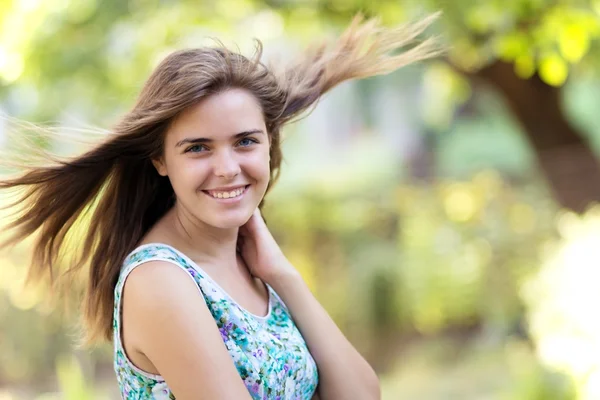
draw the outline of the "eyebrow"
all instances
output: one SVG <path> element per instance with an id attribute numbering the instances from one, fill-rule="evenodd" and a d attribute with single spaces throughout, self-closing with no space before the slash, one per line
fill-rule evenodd
<path id="1" fill-rule="evenodd" d="M 179 141 L 174 147 L 179 147 L 185 144 L 195 144 L 210 143 L 214 141 L 208 138 L 186 138 Z M 252 129 L 250 130 L 244 131 L 236 134 L 231 137 L 234 139 L 239 139 L 246 136 L 253 134 L 263 134 L 264 132 L 259 129 Z"/>

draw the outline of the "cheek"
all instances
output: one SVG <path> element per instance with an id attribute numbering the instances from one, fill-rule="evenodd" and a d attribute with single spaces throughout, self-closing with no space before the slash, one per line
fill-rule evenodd
<path id="1" fill-rule="evenodd" d="M 189 160 L 180 160 L 181 162 L 174 163 L 169 166 L 169 176 L 172 185 L 175 191 L 181 194 L 185 192 L 195 191 L 204 181 L 208 174 L 208 166 L 200 160 L 187 159 Z"/>
<path id="2" fill-rule="evenodd" d="M 245 168 L 248 174 L 255 180 L 260 181 L 268 180 L 270 175 L 269 156 L 268 151 L 258 151 L 251 154 L 244 160 Z"/>

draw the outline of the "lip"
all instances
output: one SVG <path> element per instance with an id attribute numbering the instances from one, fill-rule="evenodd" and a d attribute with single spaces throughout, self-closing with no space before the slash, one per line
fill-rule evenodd
<path id="1" fill-rule="evenodd" d="M 250 185 L 248 184 L 244 184 L 246 185 L 241 185 L 226 187 L 213 188 L 204 190 L 202 191 L 231 191 L 236 190 L 240 188 L 245 188 Z"/>
<path id="2" fill-rule="evenodd" d="M 229 187 L 228 188 L 210 189 L 212 191 L 230 191 L 242 188 L 245 188 L 241 195 L 233 198 L 216 198 L 210 195 L 207 190 L 201 190 L 205 195 L 211 199 L 223 204 L 232 204 L 240 202 L 245 196 L 250 186 L 250 184 L 246 185 L 241 185 Z"/>

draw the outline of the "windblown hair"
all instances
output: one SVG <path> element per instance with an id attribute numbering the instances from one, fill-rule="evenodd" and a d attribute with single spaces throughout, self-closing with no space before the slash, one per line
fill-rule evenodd
<path id="1" fill-rule="evenodd" d="M 256 54 L 250 59 L 222 47 L 189 49 L 173 52 L 162 61 L 147 80 L 134 106 L 114 127 L 104 141 L 85 153 L 71 159 L 53 160 L 49 165 L 26 168 L 19 176 L 0 181 L 0 189 L 16 189 L 18 194 L 16 200 L 7 208 L 17 211 L 17 217 L 8 226 L 12 235 L 3 246 L 16 243 L 35 234 L 32 263 L 28 271 L 28 281 L 48 281 L 51 288 L 55 284 L 58 266 L 68 252 L 72 259 L 71 267 L 60 276 L 81 271 L 87 274 L 82 314 L 86 333 L 84 343 L 91 344 L 102 339 L 111 340 L 114 289 L 123 261 L 155 223 L 173 206 L 175 196 L 168 178 L 158 174 L 150 160 L 161 157 L 165 133 L 171 121 L 184 111 L 208 96 L 232 88 L 245 89 L 254 95 L 261 105 L 270 139 L 270 188 L 278 178 L 281 163 L 280 132 L 284 125 L 311 108 L 323 94 L 344 81 L 389 73 L 401 67 L 440 54 L 440 48 L 433 38 L 417 42 L 417 38 L 437 17 L 433 15 L 418 22 L 391 29 L 381 27 L 377 21 L 357 17 L 337 41 L 308 50 L 298 62 L 277 70 L 261 63 L 262 46 L 258 40 Z M 78 243 L 75 250 L 67 244 L 70 240 Z M 83 219 L 86 229 L 80 233 Z"/>

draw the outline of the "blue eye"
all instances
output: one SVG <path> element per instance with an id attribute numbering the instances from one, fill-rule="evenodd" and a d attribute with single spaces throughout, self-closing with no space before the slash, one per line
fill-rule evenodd
<path id="1" fill-rule="evenodd" d="M 202 145 L 195 145 L 188 147 L 185 152 L 187 153 L 188 152 L 196 153 L 204 151 L 206 148 L 206 146 Z"/>
<path id="2" fill-rule="evenodd" d="M 244 138 L 238 142 L 238 146 L 239 145 L 242 147 L 247 147 L 253 144 L 258 143 L 258 141 L 252 138 Z"/>

